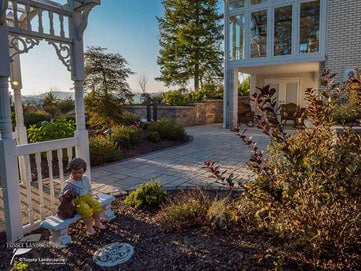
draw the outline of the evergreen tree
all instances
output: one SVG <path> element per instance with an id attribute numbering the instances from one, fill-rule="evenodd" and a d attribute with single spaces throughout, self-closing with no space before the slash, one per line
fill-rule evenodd
<path id="1" fill-rule="evenodd" d="M 160 35 L 159 42 L 161 47 L 160 54 L 157 61 L 160 66 L 161 76 L 156 79 L 162 81 L 167 85 L 180 85 L 184 86 L 190 79 L 194 79 L 194 89 L 198 90 L 201 86 L 203 82 L 210 81 L 223 76 L 223 53 L 221 49 L 221 45 L 223 38 L 222 32 L 223 26 L 219 23 L 223 16 L 218 13 L 217 6 L 217 0 L 163 0 L 162 3 L 164 7 L 164 17 L 157 17 L 160 30 Z"/>
<path id="2" fill-rule="evenodd" d="M 89 47 L 85 53 L 85 66 L 86 78 L 84 82 L 84 90 L 90 92 L 85 98 L 85 108 L 89 116 L 89 123 L 92 125 L 96 125 L 109 126 L 113 123 L 117 123 L 121 121 L 121 117 L 122 109 L 121 105 L 128 100 L 132 99 L 133 95 L 126 80 L 133 72 L 127 67 L 128 63 L 120 54 L 106 53 L 107 48 L 95 47 Z"/>

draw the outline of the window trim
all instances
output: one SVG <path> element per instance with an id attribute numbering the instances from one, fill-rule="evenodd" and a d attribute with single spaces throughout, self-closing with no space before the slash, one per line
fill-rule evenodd
<path id="1" fill-rule="evenodd" d="M 225 46 L 225 51 L 226 61 L 232 62 L 251 63 L 275 61 L 275 60 L 280 61 L 289 59 L 298 60 L 296 59 L 305 60 L 309 58 L 316 59 L 324 59 L 325 51 L 326 0 L 320 0 L 320 15 L 319 38 L 319 51 L 305 54 L 300 53 L 299 43 L 300 9 L 302 3 L 312 2 L 317 0 L 289 0 L 269 1 L 265 3 L 250 6 L 250 1 L 246 0 L 244 7 L 230 11 L 228 6 L 230 1 L 225 1 L 225 26 L 226 36 L 225 45 L 229 44 L 230 36 L 228 25 L 230 16 L 245 15 L 244 48 L 244 58 L 232 59 L 228 56 L 230 56 L 229 46 Z M 290 55 L 282 55 L 274 56 L 274 19 L 275 8 L 292 5 L 292 47 Z M 250 32 L 251 12 L 260 11 L 262 10 L 267 10 L 267 43 L 266 56 L 260 57 L 252 58 L 250 54 L 251 50 L 250 38 Z"/>

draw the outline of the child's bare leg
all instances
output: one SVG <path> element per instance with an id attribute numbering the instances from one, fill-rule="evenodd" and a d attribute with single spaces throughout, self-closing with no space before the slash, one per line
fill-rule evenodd
<path id="1" fill-rule="evenodd" d="M 94 213 L 93 218 L 94 216 L 94 226 L 100 229 L 105 229 L 106 227 L 101 221 L 100 216 L 100 212 L 96 212 L 98 213 Z"/>
<path id="2" fill-rule="evenodd" d="M 93 223 L 93 217 L 86 217 L 88 218 L 83 218 L 84 223 L 86 227 L 87 231 L 89 235 L 94 235 L 96 233 L 92 225 Z"/>

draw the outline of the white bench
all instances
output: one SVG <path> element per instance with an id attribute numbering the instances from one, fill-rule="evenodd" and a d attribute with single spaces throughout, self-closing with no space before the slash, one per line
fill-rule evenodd
<path id="1" fill-rule="evenodd" d="M 71 238 L 68 234 L 69 225 L 81 219 L 81 215 L 77 214 L 72 218 L 66 219 L 61 219 L 56 215 L 48 217 L 40 223 L 40 226 L 44 228 L 49 229 L 51 233 L 50 239 L 50 243 L 57 247 L 65 247 L 71 242 Z M 101 219 L 105 221 L 110 221 L 115 218 L 115 214 L 111 208 L 111 203 L 115 200 L 114 196 L 107 194 L 98 194 L 94 196 L 96 197 L 100 203 L 103 209 L 101 213 Z"/>

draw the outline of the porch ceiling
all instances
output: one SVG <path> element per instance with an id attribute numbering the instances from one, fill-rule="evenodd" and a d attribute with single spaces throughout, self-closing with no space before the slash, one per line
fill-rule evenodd
<path id="1" fill-rule="evenodd" d="M 317 72 L 319 68 L 319 62 L 305 62 L 305 63 L 283 64 L 266 65 L 249 67 L 243 67 L 238 69 L 239 72 L 255 75 L 260 74 L 264 74 L 262 75 L 269 74 L 275 74 L 294 73 L 315 72 Z"/>

